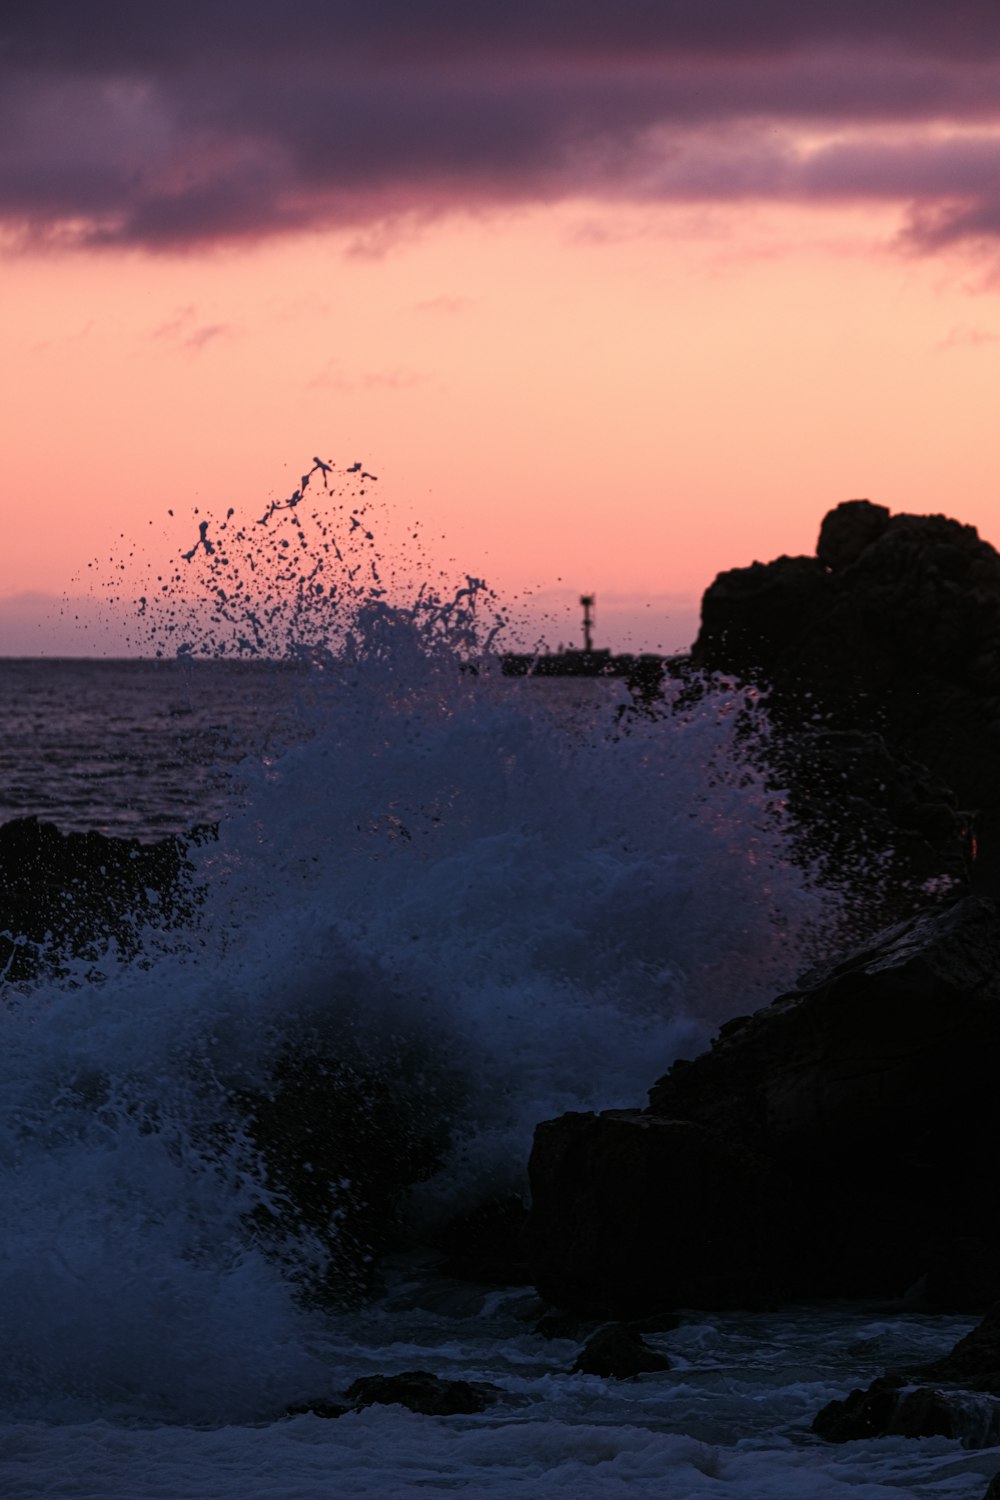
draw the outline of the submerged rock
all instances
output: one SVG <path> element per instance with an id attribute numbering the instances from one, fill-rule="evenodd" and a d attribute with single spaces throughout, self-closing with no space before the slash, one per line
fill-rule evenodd
<path id="1" fill-rule="evenodd" d="M 491 1383 L 443 1379 L 421 1369 L 393 1375 L 377 1375 L 359 1378 L 346 1390 L 344 1402 L 320 1400 L 295 1404 L 287 1408 L 287 1416 L 313 1415 L 326 1419 L 334 1419 L 372 1405 L 398 1405 L 420 1415 L 439 1416 L 477 1414 L 495 1402 L 501 1390 Z"/>
<path id="2" fill-rule="evenodd" d="M 614 1379 L 632 1379 L 643 1373 L 659 1372 L 671 1368 L 670 1360 L 650 1348 L 634 1330 L 622 1323 L 612 1323 L 599 1330 L 589 1340 L 573 1365 L 573 1372 L 591 1374 Z"/>
<path id="3" fill-rule="evenodd" d="M 290 1417 L 302 1415 L 313 1415 L 326 1420 L 334 1420 L 358 1408 L 343 1403 L 318 1400 L 311 1402 L 296 1403 L 286 1408 L 286 1415 Z"/>
<path id="4" fill-rule="evenodd" d="M 782 1297 L 897 1296 L 929 1273 L 953 1243 L 974 1238 L 994 1257 L 1000 1256 L 1000 1189 L 994 1174 L 994 1084 L 1000 1065 L 1000 911 L 991 899 L 968 898 L 951 908 L 910 919 L 762 1010 L 724 1026 L 707 1054 L 678 1064 L 652 1088 L 648 1110 L 566 1115 L 538 1126 L 531 1162 L 532 1204 L 529 1239 L 536 1283 L 543 1296 L 562 1307 L 628 1318 L 650 1307 L 755 1305 Z"/>
<path id="5" fill-rule="evenodd" d="M 480 1413 L 492 1404 L 499 1392 L 499 1388 L 489 1383 L 442 1379 L 428 1372 L 417 1370 L 391 1376 L 377 1375 L 358 1379 L 347 1389 L 346 1396 L 358 1408 L 378 1404 L 401 1405 L 418 1414 L 436 1416 Z"/>

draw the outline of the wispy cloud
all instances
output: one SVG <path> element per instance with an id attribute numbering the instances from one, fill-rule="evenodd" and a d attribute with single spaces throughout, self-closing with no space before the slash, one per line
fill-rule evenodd
<path id="1" fill-rule="evenodd" d="M 226 323 L 201 323 L 198 319 L 198 310 L 192 303 L 180 308 L 168 319 L 153 330 L 149 336 L 150 340 L 168 343 L 180 350 L 199 353 L 211 342 L 232 337 L 235 331 L 233 325 Z"/>
<path id="2" fill-rule="evenodd" d="M 1000 335 L 990 330 L 962 324 L 954 326 L 945 337 L 933 346 L 934 352 L 946 352 L 954 350 L 979 348 L 1000 342 Z"/>
<path id="3" fill-rule="evenodd" d="M 441 295 L 434 298 L 421 301 L 413 305 L 413 311 L 423 314 L 455 316 L 465 312 L 472 304 L 474 299 L 466 297 Z"/>
<path id="4" fill-rule="evenodd" d="M 405 369 L 354 371 L 347 370 L 337 361 L 331 361 L 307 382 L 309 388 L 327 388 L 346 392 L 363 390 L 404 391 L 424 383 L 431 378 L 427 373 Z"/>
<path id="5" fill-rule="evenodd" d="M 220 323 L 198 326 L 184 341 L 184 347 L 191 350 L 200 351 L 213 341 L 230 337 L 232 333 L 231 325 Z"/>

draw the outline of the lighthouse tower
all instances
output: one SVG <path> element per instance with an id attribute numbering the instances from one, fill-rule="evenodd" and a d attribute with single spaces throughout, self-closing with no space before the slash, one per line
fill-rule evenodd
<path id="1" fill-rule="evenodd" d="M 592 641 L 592 628 L 593 620 L 591 612 L 595 604 L 596 596 L 591 594 L 580 596 L 580 603 L 584 610 L 583 625 L 583 648 L 585 653 L 589 653 L 593 650 Z"/>

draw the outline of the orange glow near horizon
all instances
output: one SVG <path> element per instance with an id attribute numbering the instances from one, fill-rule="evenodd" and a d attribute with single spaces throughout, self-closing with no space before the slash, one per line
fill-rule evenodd
<path id="1" fill-rule="evenodd" d="M 533 591 L 537 607 L 565 606 L 566 636 L 578 634 L 578 595 L 597 593 L 596 643 L 670 649 L 687 644 L 699 594 L 720 569 L 813 549 L 821 515 L 841 499 L 865 495 L 897 510 L 946 512 L 1000 542 L 1000 514 L 992 432 L 1000 335 L 997 289 L 966 263 L 910 259 L 890 247 L 896 217 L 867 211 L 615 209 L 579 202 L 560 207 L 438 221 L 386 247 L 321 236 L 277 241 L 250 251 L 167 258 L 119 254 L 8 259 L 3 266 L 5 535 L 0 561 L 0 654 L 24 647 L 4 630 L 12 598 L 31 592 L 70 597 L 86 586 L 89 562 L 123 554 L 122 536 L 156 553 L 167 512 L 216 514 L 235 503 L 251 512 L 294 487 L 315 452 L 346 465 L 358 458 L 379 475 L 377 492 L 402 527 L 419 518 L 430 563 L 484 576 L 506 598 Z M 54 648 L 43 621 L 32 636 L 40 653 Z"/>

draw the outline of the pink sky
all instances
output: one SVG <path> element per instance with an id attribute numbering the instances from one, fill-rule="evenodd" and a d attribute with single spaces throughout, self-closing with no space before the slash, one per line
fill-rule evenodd
<path id="1" fill-rule="evenodd" d="M 104 0 L 84 8 L 43 0 L 0 21 L 0 194 L 4 538 L 0 561 L 0 655 L 121 650 L 121 633 L 78 598 L 135 547 L 158 566 L 196 538 L 192 514 L 260 513 L 268 498 L 291 491 L 314 454 L 377 472 L 387 541 L 419 517 L 429 565 L 478 574 L 546 624 L 552 645 L 576 632 L 580 591 L 598 594 L 598 644 L 669 650 L 691 642 L 700 593 L 719 569 L 813 548 L 822 513 L 845 497 L 868 496 L 899 510 L 948 512 L 1000 543 L 994 427 L 1000 353 L 1000 21 L 992 4 L 832 4 L 542 3 L 489 7 L 247 3 L 234 37 L 221 1 L 154 12 Z"/>

